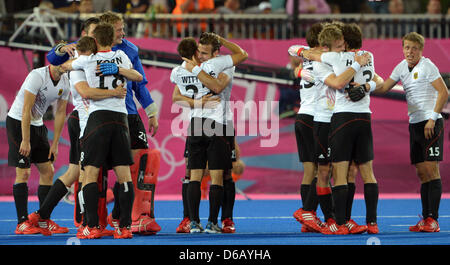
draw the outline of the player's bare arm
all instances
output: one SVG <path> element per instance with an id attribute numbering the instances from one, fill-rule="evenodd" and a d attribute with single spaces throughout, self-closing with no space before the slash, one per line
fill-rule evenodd
<path id="1" fill-rule="evenodd" d="M 224 74 L 225 73 L 220 73 L 217 78 L 214 78 L 204 71 L 200 69 L 201 71 L 198 72 L 197 76 L 202 83 L 209 89 L 215 93 L 218 94 L 222 92 L 227 86 L 231 80 L 228 75 Z M 194 61 L 183 57 L 182 58 L 186 63 L 185 67 L 188 71 L 193 72 L 193 70 L 196 65 Z"/>
<path id="2" fill-rule="evenodd" d="M 300 52 L 299 56 L 305 58 L 309 60 L 321 62 L 321 56 L 324 52 L 321 48 L 317 47 L 313 48 L 307 49 L 301 49 Z"/>
<path id="3" fill-rule="evenodd" d="M 230 50 L 232 54 L 231 55 L 233 61 L 233 65 L 235 66 L 241 63 L 247 59 L 249 57 L 248 56 L 247 52 L 240 47 L 240 46 L 233 42 L 231 42 L 224 38 L 218 35 L 217 35 L 221 44 L 229 50 Z"/>
<path id="4" fill-rule="evenodd" d="M 124 84 L 122 84 L 118 85 L 115 89 L 104 89 L 94 88 L 90 87 L 86 81 L 80 81 L 82 82 L 77 82 L 75 85 L 76 91 L 80 94 L 82 98 L 86 99 L 99 100 L 112 97 L 123 98 L 126 96 L 127 90 L 128 89 L 124 88 Z"/>
<path id="5" fill-rule="evenodd" d="M 397 82 L 390 78 L 389 78 L 385 80 L 384 81 L 380 87 L 377 82 L 377 88 L 371 93 L 378 94 L 382 94 L 386 93 L 392 89 L 397 83 Z"/>
<path id="6" fill-rule="evenodd" d="M 429 118 L 426 124 L 425 125 L 424 130 L 425 138 L 427 139 L 431 139 L 434 135 L 435 120 L 436 120 L 439 113 L 441 113 L 444 106 L 447 102 L 449 93 L 448 94 L 448 89 L 445 84 L 442 78 L 440 77 L 431 83 L 438 93 L 438 95 L 434 109 L 434 117 Z"/>
<path id="7" fill-rule="evenodd" d="M 54 157 L 54 160 L 56 160 L 58 153 L 58 149 L 59 141 L 64 124 L 66 115 L 67 100 L 58 99 L 57 103 L 56 112 L 54 122 L 54 138 L 51 146 L 50 147 L 48 157 L 50 160 L 52 153 Z"/>
<path id="8" fill-rule="evenodd" d="M 102 63 L 104 64 L 97 65 L 97 73 L 101 76 L 105 75 L 118 74 L 122 75 L 130 81 L 140 82 L 143 80 L 143 76 L 137 71 L 133 69 L 128 69 L 120 67 L 113 63 Z"/>
<path id="9" fill-rule="evenodd" d="M 77 59 L 75 58 L 71 59 L 69 59 L 69 60 L 62 64 L 61 63 L 61 68 L 64 72 L 71 71 L 73 70 L 72 66 L 72 62 Z"/>
<path id="10" fill-rule="evenodd" d="M 181 106 L 193 108 L 200 106 L 208 108 L 214 108 L 221 101 L 220 98 L 214 95 L 210 94 L 208 94 L 204 96 L 200 99 L 195 99 L 185 96 L 181 94 L 179 89 L 178 86 L 175 86 L 174 89 L 172 96 L 172 102 L 177 104 Z"/>
<path id="11" fill-rule="evenodd" d="M 24 98 L 24 102 L 22 112 L 21 128 L 22 132 L 22 141 L 20 145 L 19 153 L 24 156 L 29 156 L 31 151 L 30 136 L 31 113 L 31 110 L 34 104 L 37 96 L 28 91 L 25 91 Z"/>

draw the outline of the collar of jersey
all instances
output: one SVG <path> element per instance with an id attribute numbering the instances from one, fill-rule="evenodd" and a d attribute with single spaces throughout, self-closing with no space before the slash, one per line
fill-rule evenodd
<path id="1" fill-rule="evenodd" d="M 109 49 L 111 50 L 99 51 L 96 52 L 101 53 L 99 52 L 103 53 L 110 52 L 113 50 Z"/>

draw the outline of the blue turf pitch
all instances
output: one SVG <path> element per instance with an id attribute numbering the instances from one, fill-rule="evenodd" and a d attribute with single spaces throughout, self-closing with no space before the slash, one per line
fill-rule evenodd
<path id="1" fill-rule="evenodd" d="M 408 227 L 417 223 L 420 210 L 420 199 L 397 199 L 393 200 L 381 199 L 378 206 L 378 224 L 381 232 L 376 235 L 324 235 L 313 233 L 301 233 L 299 223 L 292 217 L 292 213 L 300 207 L 300 202 L 293 200 L 239 200 L 235 202 L 234 219 L 237 230 L 235 234 L 218 234 L 214 235 L 206 234 L 176 234 L 175 229 L 181 220 L 182 210 L 182 201 L 157 201 L 155 207 L 156 219 L 162 229 L 157 235 L 149 236 L 136 236 L 128 240 L 116 240 L 110 237 L 94 240 L 79 240 L 75 238 L 76 230 L 72 222 L 73 206 L 61 201 L 52 214 L 52 219 L 62 226 L 67 226 L 70 230 L 68 234 L 62 234 L 45 237 L 41 235 L 15 235 L 14 230 L 17 224 L 14 202 L 0 202 L 0 245 L 63 245 L 70 244 L 93 245 L 364 245 L 374 243 L 385 245 L 450 245 L 450 199 L 442 199 L 440 207 L 440 216 L 439 221 L 441 232 L 437 233 L 414 233 L 408 231 Z M 355 221 L 361 224 L 365 222 L 365 209 L 364 200 L 355 200 L 352 213 Z M 200 210 L 201 220 L 204 226 L 207 220 L 208 212 L 208 201 L 202 200 Z M 38 202 L 30 202 L 28 208 L 30 212 L 36 210 L 38 206 Z M 318 217 L 322 217 L 320 210 Z M 111 203 L 108 208 L 112 208 Z"/>

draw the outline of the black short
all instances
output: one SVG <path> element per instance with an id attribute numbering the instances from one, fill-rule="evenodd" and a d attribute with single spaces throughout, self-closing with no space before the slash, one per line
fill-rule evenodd
<path id="1" fill-rule="evenodd" d="M 8 156 L 8 165 L 13 167 L 24 168 L 30 168 L 32 163 L 44 163 L 49 161 L 54 158 L 48 159 L 48 156 L 50 148 L 47 135 L 48 131 L 45 125 L 40 126 L 36 126 L 30 125 L 30 144 L 31 148 L 29 157 L 25 157 L 19 153 L 20 147 L 22 140 L 22 136 L 21 121 L 12 118 L 7 116 L 6 120 L 6 124 L 8 143 L 9 147 Z"/>
<path id="2" fill-rule="evenodd" d="M 331 149 L 331 162 L 354 161 L 358 164 L 364 163 L 373 160 L 374 156 L 373 151 L 373 139 L 371 125 L 371 113 L 358 113 L 343 112 L 341 113 L 334 113 L 331 119 L 329 144 Z"/>
<path id="3" fill-rule="evenodd" d="M 329 144 L 329 137 L 330 123 L 320 122 L 318 122 L 314 121 L 315 152 L 315 162 L 319 163 L 320 164 L 326 164 L 330 163 L 330 156 L 331 154 Z"/>
<path id="4" fill-rule="evenodd" d="M 237 159 L 236 158 L 235 140 L 235 136 L 231 136 L 226 138 L 229 143 L 229 145 L 233 148 L 231 149 L 232 151 L 231 158 L 232 162 L 236 162 Z M 189 154 L 188 145 L 188 143 L 190 136 L 187 136 L 186 139 L 185 144 L 184 155 L 183 153 L 184 158 L 188 158 Z"/>
<path id="5" fill-rule="evenodd" d="M 427 121 L 422 122 L 413 124 L 409 124 L 410 142 L 410 156 L 411 164 L 414 164 L 426 161 L 443 161 L 443 154 L 444 150 L 443 146 L 444 138 L 444 132 L 443 119 L 437 119 L 435 123 L 434 134 L 433 139 L 426 140 L 424 133 L 424 128 Z"/>
<path id="6" fill-rule="evenodd" d="M 78 112 L 77 110 L 74 110 L 69 116 L 67 123 L 70 140 L 69 163 L 78 165 L 79 162 L 81 149 L 80 148 L 80 139 L 79 141 L 80 133 L 80 126 Z"/>
<path id="7" fill-rule="evenodd" d="M 139 114 L 129 114 L 128 117 L 128 122 L 129 130 L 131 145 L 131 149 L 148 149 L 149 146 L 148 146 L 146 130 L 144 125 L 141 119 Z"/>
<path id="8" fill-rule="evenodd" d="M 295 124 L 295 131 L 297 146 L 299 157 L 300 162 L 315 162 L 314 155 L 315 151 L 314 146 L 313 121 L 313 116 L 305 114 L 297 114 Z"/>
<path id="9" fill-rule="evenodd" d="M 188 148 L 188 143 L 190 136 L 187 136 L 186 139 L 185 143 L 184 156 L 186 158 L 188 158 L 189 153 Z"/>
<path id="10" fill-rule="evenodd" d="M 99 110 L 90 114 L 88 119 L 83 137 L 81 141 L 81 149 L 80 160 L 83 167 L 88 165 L 98 167 L 107 166 L 105 167 L 111 168 L 123 165 L 132 165 L 133 161 L 131 153 L 127 115 L 122 113 L 111 111 Z"/>
<path id="11" fill-rule="evenodd" d="M 188 143 L 188 163 L 190 169 L 205 169 L 207 165 L 210 170 L 217 170 L 222 169 L 224 170 L 232 168 L 232 149 L 231 142 L 234 142 L 234 136 L 226 133 L 226 126 L 208 119 L 193 118 L 191 121 L 191 125 L 195 123 L 200 124 L 202 129 L 201 132 L 195 131 L 194 126 L 190 126 L 190 135 Z"/>

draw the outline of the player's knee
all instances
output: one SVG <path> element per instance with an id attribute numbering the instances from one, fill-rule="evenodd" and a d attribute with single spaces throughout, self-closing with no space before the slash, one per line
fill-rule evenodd
<path id="1" fill-rule="evenodd" d="M 52 164 L 50 163 L 46 163 L 46 164 L 39 166 L 40 179 L 40 183 L 41 183 L 45 185 L 51 185 L 53 181 L 54 172 L 54 168 Z"/>
<path id="2" fill-rule="evenodd" d="M 98 178 L 99 170 L 101 169 L 91 166 L 85 166 L 84 174 L 83 179 L 84 177 L 83 184 L 84 185 L 86 185 L 90 183 L 97 182 Z"/>
<path id="3" fill-rule="evenodd" d="M 64 174 L 58 178 L 62 181 L 68 188 L 70 186 L 79 178 L 80 174 L 79 165 L 69 164 L 69 167 L 65 174 Z"/>
<path id="4" fill-rule="evenodd" d="M 328 168 L 326 169 L 319 169 L 318 172 L 317 177 L 318 175 L 318 182 L 320 181 L 322 183 L 327 183 L 329 180 L 329 170 Z"/>
<path id="5" fill-rule="evenodd" d="M 416 171 L 418 176 L 422 183 L 423 182 L 427 182 L 433 179 L 437 179 L 439 174 L 436 173 L 436 170 L 434 166 L 434 163 L 424 163 L 426 162 L 422 163 L 416 164 Z"/>
<path id="6" fill-rule="evenodd" d="M 24 169 L 18 168 L 16 168 L 16 176 L 15 183 L 27 183 L 29 178 L 31 174 L 31 169 L 29 168 Z"/>

